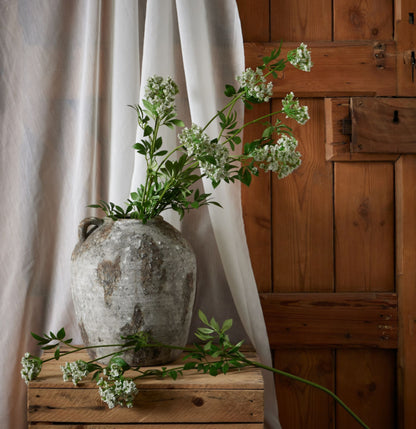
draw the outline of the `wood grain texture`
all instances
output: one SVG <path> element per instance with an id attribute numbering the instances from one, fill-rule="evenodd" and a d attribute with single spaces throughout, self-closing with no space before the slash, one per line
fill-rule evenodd
<path id="1" fill-rule="evenodd" d="M 283 96 L 292 91 L 298 96 L 314 97 L 371 95 L 386 96 L 396 96 L 396 73 L 395 46 L 393 42 L 384 43 L 384 64 L 382 68 L 375 56 L 374 42 L 360 42 L 313 42 L 307 43 L 312 52 L 312 61 L 314 65 L 308 74 L 288 66 L 284 72 L 275 80 L 274 97 Z M 255 67 L 262 63 L 262 58 L 270 53 L 273 48 L 279 48 L 279 43 L 257 43 L 245 42 L 246 66 Z M 298 44 L 290 43 L 283 43 L 282 48 L 283 58 L 289 50 L 296 48 Z"/>
<path id="2" fill-rule="evenodd" d="M 261 302 L 268 331 L 269 339 L 272 348 L 280 349 L 288 347 L 294 348 L 317 347 L 335 348 L 368 347 L 397 349 L 398 333 L 397 298 L 396 294 L 366 293 L 280 293 L 278 294 L 260 294 Z"/>
<path id="3" fill-rule="evenodd" d="M 406 98 L 379 98 L 353 97 L 351 101 L 352 134 L 351 149 L 354 152 L 393 153 L 395 154 L 406 153 L 416 153 L 416 99 Z"/>
<path id="4" fill-rule="evenodd" d="M 271 221 L 271 177 L 270 173 L 260 173 L 259 177 L 254 177 L 249 188 L 243 184 L 241 188 L 242 198 L 243 216 L 247 241 L 248 245 L 253 269 L 257 284 L 257 287 L 260 292 L 272 292 Z M 270 113 L 271 108 L 270 104 L 262 103 L 253 106 L 253 110 L 246 110 L 245 115 L 245 121 L 247 122 Z M 244 142 L 250 142 L 262 135 L 265 126 L 255 124 L 245 129 L 244 134 Z"/>
<path id="5" fill-rule="evenodd" d="M 411 53 L 416 51 L 416 24 L 415 18 L 416 10 L 414 0 L 397 0 L 395 3 L 395 16 L 396 20 L 395 25 L 395 39 L 397 42 L 397 95 L 404 97 L 416 97 L 416 86 L 412 78 L 412 58 Z M 413 14 L 413 25 L 411 22 L 410 14 Z"/>
<path id="6" fill-rule="evenodd" d="M 380 291 L 394 291 L 394 177 L 393 164 L 381 162 L 379 163 L 335 163 L 335 244 L 336 288 L 337 292 Z"/>
<path id="7" fill-rule="evenodd" d="M 383 153 L 370 153 L 352 152 L 351 143 L 352 123 L 347 121 L 351 121 L 350 105 L 355 98 L 342 97 L 336 98 L 325 98 L 325 136 L 326 160 L 331 161 L 395 161 L 399 158 L 399 154 Z M 365 98 L 369 100 L 374 98 Z"/>
<path id="8" fill-rule="evenodd" d="M 135 399 L 133 408 L 129 409 L 117 407 L 110 410 L 101 400 L 97 389 L 85 389 L 81 388 L 74 389 L 45 389 L 33 388 L 29 390 L 28 420 L 32 423 L 37 422 L 128 423 L 188 423 L 261 422 L 263 418 L 263 392 L 258 390 L 247 391 L 209 390 L 188 389 L 184 390 L 170 389 L 157 389 L 149 390 L 141 388 Z"/>
<path id="9" fill-rule="evenodd" d="M 397 427 L 395 422 L 396 412 L 395 378 L 396 366 L 395 351 L 381 350 L 341 350 L 336 353 L 336 375 L 337 385 L 336 392 L 344 401 L 370 428 L 385 429 L 391 429 Z M 360 429 L 361 427 L 347 412 L 337 405 L 337 429 Z"/>
<path id="10" fill-rule="evenodd" d="M 119 424 L 87 424 L 89 423 L 81 424 L 45 424 L 41 423 L 27 426 L 30 429 L 118 429 L 122 428 L 131 429 L 205 429 L 264 429 L 263 423 L 254 424 L 248 423 L 237 424 L 231 423 L 221 424 L 210 424 L 198 423 L 198 425 L 192 424 L 132 424 L 121 425 Z"/>
<path id="11" fill-rule="evenodd" d="M 286 120 L 293 128 L 294 133 L 299 142 L 299 150 L 302 155 L 302 165 L 291 175 L 279 181 L 274 175 L 272 182 L 272 217 L 273 239 L 273 283 L 275 292 L 297 292 L 301 291 L 318 292 L 333 290 L 333 230 L 332 221 L 333 217 L 332 198 L 332 163 L 325 162 L 324 131 L 324 106 L 322 100 L 314 99 L 305 99 L 300 102 L 308 105 L 311 119 L 307 124 L 301 127 Z M 275 111 L 279 107 L 276 100 Z"/>
<path id="12" fill-rule="evenodd" d="M 191 388 L 194 389 L 214 389 L 237 390 L 243 389 L 254 390 L 263 390 L 263 381 L 260 370 L 255 368 L 245 368 L 237 371 L 231 371 L 226 374 L 220 374 L 214 377 L 192 370 L 186 372 L 186 376 L 180 377 L 176 380 L 169 378 L 147 377 L 136 381 L 138 388 L 155 389 L 176 389 L 178 390 Z M 44 363 L 41 375 L 35 380 L 29 382 L 29 390 L 32 388 L 49 388 L 72 389 L 75 388 L 71 382 L 63 382 L 62 377 L 61 365 L 66 362 L 70 362 L 80 359 L 86 361 L 91 360 L 85 350 L 61 357 L 59 361 L 53 360 Z M 96 389 L 96 383 L 86 378 L 82 383 L 82 388 L 89 389 Z M 182 357 L 176 361 L 163 366 L 169 369 L 173 368 L 183 364 Z M 252 351 L 247 351 L 243 349 L 244 354 L 250 359 L 257 360 L 256 354 Z M 130 370 L 125 373 L 127 377 L 135 377 L 138 373 Z M 53 358 L 53 354 L 48 351 L 44 352 L 43 359 Z M 146 369 L 157 368 L 161 368 L 156 366 L 154 367 L 146 367 Z M 66 347 L 61 350 L 68 350 Z"/>
<path id="13" fill-rule="evenodd" d="M 270 41 L 270 33 L 269 0 L 257 0 L 255 1 L 237 0 L 237 4 L 241 22 L 244 41 L 259 42 L 265 42 Z"/>
<path id="14" fill-rule="evenodd" d="M 276 386 L 279 408 L 279 417 L 283 428 L 298 429 L 335 429 L 335 408 L 333 400 L 323 392 L 296 381 L 291 380 L 283 376 L 276 376 Z M 274 363 L 277 368 L 320 384 L 332 390 L 335 389 L 333 359 L 333 352 L 329 350 L 278 350 L 274 356 Z"/>
<path id="15" fill-rule="evenodd" d="M 399 411 L 399 422 L 398 427 L 406 429 L 416 427 L 416 414 L 414 408 L 416 401 L 416 304 L 416 215 L 416 195 L 415 191 L 416 175 L 416 155 L 405 155 L 400 158 L 396 165 L 396 219 L 397 241 L 396 247 L 397 261 L 397 269 L 396 278 L 399 301 L 399 338 L 398 361 L 398 389 Z"/>
<path id="16" fill-rule="evenodd" d="M 311 0 L 307 1 L 301 0 L 270 0 L 271 28 L 271 41 L 278 41 L 282 40 L 286 42 L 317 41 L 332 41 L 332 31 L 331 0 Z"/>
<path id="17" fill-rule="evenodd" d="M 333 0 L 334 27 L 334 40 L 381 40 L 386 41 L 393 39 L 393 13 L 392 0 L 363 1 L 361 0 Z"/>
<path id="18" fill-rule="evenodd" d="M 28 392 L 28 405 L 27 414 L 29 423 L 111 423 L 115 424 L 128 423 L 175 423 L 179 424 L 192 423 L 263 423 L 263 383 L 260 370 L 255 368 L 246 368 L 213 377 L 192 371 L 187 372 L 176 380 L 162 379 L 152 377 L 136 380 L 139 392 L 135 398 L 133 409 L 118 407 L 110 409 L 101 400 L 96 383 L 89 380 L 84 381 L 75 386 L 70 382 L 63 382 L 60 367 L 64 361 L 88 360 L 87 352 L 81 351 L 64 357 L 58 361 L 52 360 L 44 363 L 42 372 L 39 378 L 29 383 Z M 167 369 L 183 364 L 182 360 L 166 365 Z M 127 370 L 126 377 L 134 377 L 137 373 Z M 247 357 L 256 359 L 252 351 L 245 352 Z M 46 352 L 44 358 L 51 357 L 52 353 Z"/>

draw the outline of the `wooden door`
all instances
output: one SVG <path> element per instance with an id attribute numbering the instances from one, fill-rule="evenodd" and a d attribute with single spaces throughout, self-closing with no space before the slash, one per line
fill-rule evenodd
<path id="1" fill-rule="evenodd" d="M 281 180 L 266 174 L 243 190 L 243 203 L 247 237 L 276 367 L 318 382 L 334 391 L 373 429 L 416 428 L 416 244 L 416 155 L 387 149 L 365 152 L 354 149 L 351 128 L 351 107 L 358 96 L 373 99 L 416 96 L 416 76 L 412 77 L 412 63 L 416 49 L 415 2 L 410 0 L 238 0 L 244 35 L 247 66 L 256 66 L 264 54 L 284 40 L 283 50 L 291 49 L 302 40 L 311 47 L 314 67 L 309 74 L 288 70 L 276 80 L 273 101 L 246 112 L 247 120 L 271 109 L 278 110 L 281 97 L 291 90 L 309 106 L 311 120 L 303 127 L 290 123 L 300 143 L 303 164 L 293 175 Z M 281 423 L 284 429 L 359 428 L 350 416 L 323 393 L 277 376 L 276 385 Z M 403 126 L 393 131 L 399 136 Z M 257 128 L 246 133 L 260 133 Z"/>

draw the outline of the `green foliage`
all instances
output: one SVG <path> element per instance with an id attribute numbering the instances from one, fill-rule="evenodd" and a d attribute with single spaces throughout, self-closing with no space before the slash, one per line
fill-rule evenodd
<path id="1" fill-rule="evenodd" d="M 232 183 L 237 180 L 248 186 L 252 183 L 252 176 L 258 176 L 258 163 L 253 162 L 253 151 L 260 146 L 273 143 L 275 136 L 283 132 L 291 132 L 290 128 L 280 123 L 273 126 L 263 121 L 278 112 L 271 113 L 242 125 L 239 122 L 235 108 L 236 104 L 243 102 L 247 109 L 251 109 L 253 104 L 268 100 L 249 94 L 256 94 L 243 85 L 238 88 L 227 84 L 224 92 L 230 101 L 211 118 L 201 130 L 205 131 L 212 122 L 216 121 L 219 126 L 219 135 L 205 143 L 195 140 L 196 150 L 189 150 L 186 144 L 179 144 L 169 153 L 163 146 L 163 141 L 159 134 L 161 127 L 182 128 L 186 125 L 176 117 L 175 107 L 172 101 L 178 90 L 175 82 L 154 77 L 147 82 L 146 95 L 141 104 L 128 106 L 136 111 L 138 125 L 142 130 L 142 138 L 132 146 L 146 161 L 146 179 L 130 196 L 122 207 L 111 202 L 101 201 L 88 207 L 102 209 L 106 216 L 114 220 L 127 218 L 138 219 L 145 223 L 150 219 L 160 215 L 164 210 L 173 209 L 182 218 L 187 211 L 211 204 L 221 206 L 211 199 L 211 194 L 202 192 L 197 185 L 203 177 L 208 177 L 215 189 L 221 182 Z M 263 87 L 266 77 L 277 77 L 277 73 L 285 69 L 288 60 L 280 57 L 281 51 L 280 47 L 263 58 L 263 62 L 258 68 L 263 74 L 257 76 L 257 81 L 250 83 L 255 87 Z M 262 136 L 251 142 L 245 142 L 242 155 L 233 154 L 237 146 L 243 143 L 241 135 L 244 127 L 262 121 L 265 127 Z M 171 92 L 165 97 L 167 89 Z M 227 156 L 223 155 L 226 147 Z"/>
<path id="2" fill-rule="evenodd" d="M 44 350 L 56 348 L 53 358 L 42 359 L 30 356 L 23 360 L 22 365 L 36 364 L 40 369 L 43 363 L 53 359 L 59 359 L 72 353 L 90 348 L 117 347 L 118 351 L 110 353 L 106 357 L 111 356 L 109 364 L 105 367 L 96 363 L 102 356 L 88 362 L 77 361 L 100 387 L 113 386 L 115 381 L 133 380 L 147 377 L 170 378 L 175 380 L 187 371 L 196 371 L 215 376 L 245 367 L 252 366 L 273 372 L 311 386 L 324 392 L 330 396 L 341 406 L 364 428 L 369 428 L 341 399 L 328 389 L 320 385 L 297 376 L 265 365 L 259 362 L 248 359 L 241 349 L 243 341 L 232 344 L 227 333 L 231 329 L 233 324 L 232 319 L 227 319 L 221 325 L 213 318 L 209 319 L 200 309 L 198 315 L 203 325 L 196 330 L 195 335 L 200 340 L 191 347 L 183 347 L 161 343 L 154 340 L 149 333 L 141 332 L 121 337 L 123 341 L 119 344 L 78 347 L 70 345 L 72 339 L 65 339 L 66 334 L 63 328 L 56 333 L 50 332 L 49 334 L 39 335 L 32 333 L 33 337 Z M 125 352 L 131 350 L 137 350 L 154 347 L 181 350 L 185 351 L 184 364 L 174 368 L 167 367 L 143 369 L 139 367 L 131 368 L 120 355 Z M 132 380 L 124 377 L 125 370 L 137 374 Z M 70 351 L 59 351 L 62 344 L 72 347 Z M 116 366 L 119 370 L 115 376 L 111 371 L 112 365 Z M 29 379 L 35 379 L 37 374 Z M 106 403 L 106 400 L 101 393 L 102 398 Z M 107 376 L 108 383 L 104 381 Z"/>

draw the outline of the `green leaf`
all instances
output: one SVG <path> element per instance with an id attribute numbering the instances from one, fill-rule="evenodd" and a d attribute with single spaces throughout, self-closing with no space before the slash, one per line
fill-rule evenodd
<path id="1" fill-rule="evenodd" d="M 198 332 L 200 332 L 204 334 L 209 334 L 214 333 L 214 330 L 210 328 L 208 328 L 200 327 L 199 329 L 198 327 Z"/>
<path id="2" fill-rule="evenodd" d="M 174 380 L 176 380 L 178 376 L 178 375 L 177 371 L 172 370 L 168 372 L 169 376 Z"/>
<path id="3" fill-rule="evenodd" d="M 65 335 L 66 335 L 64 327 L 63 327 L 58 331 L 57 336 L 57 338 L 60 340 L 64 339 Z"/>
<path id="4" fill-rule="evenodd" d="M 209 374 L 212 376 L 216 376 L 218 375 L 218 371 L 215 367 L 211 366 L 209 370 Z"/>
<path id="5" fill-rule="evenodd" d="M 43 346 L 40 348 L 43 350 L 48 350 L 52 349 L 56 347 L 56 344 L 51 344 L 53 345 L 49 345 Z"/>
<path id="6" fill-rule="evenodd" d="M 184 367 L 184 371 L 185 370 L 195 369 L 197 365 L 197 363 L 195 362 L 187 362 L 186 364 L 185 362 L 183 369 Z"/>
<path id="7" fill-rule="evenodd" d="M 209 325 L 217 332 L 221 331 L 220 330 L 220 327 L 217 321 L 213 318 L 211 318 L 210 323 Z"/>
<path id="8" fill-rule="evenodd" d="M 152 126 L 146 125 L 144 129 L 144 131 L 143 136 L 146 137 L 152 134 L 153 130 Z"/>
<path id="9" fill-rule="evenodd" d="M 200 333 L 197 330 L 194 335 L 199 339 L 202 341 L 208 341 L 212 339 L 212 336 Z"/>
<path id="10" fill-rule="evenodd" d="M 60 348 L 59 345 L 55 351 L 54 356 L 55 360 L 59 360 L 60 356 Z"/>
<path id="11" fill-rule="evenodd" d="M 154 156 L 163 156 L 167 154 L 169 152 L 166 150 L 161 150 L 154 154 Z"/>
<path id="12" fill-rule="evenodd" d="M 180 127 L 185 127 L 185 125 L 183 121 L 178 119 L 172 119 L 171 122 L 172 123 L 177 126 Z"/>
<path id="13" fill-rule="evenodd" d="M 145 155 L 147 151 L 146 150 L 146 149 L 143 144 L 139 143 L 135 143 L 137 144 L 133 145 L 133 148 L 137 150 L 138 153 Z"/>
<path id="14" fill-rule="evenodd" d="M 155 115 L 156 113 L 156 109 L 154 105 L 147 100 L 145 99 L 143 99 L 142 102 L 146 109 L 148 109 L 150 112 L 151 113 Z"/>
<path id="15" fill-rule="evenodd" d="M 42 337 L 32 332 L 31 333 L 32 337 L 38 341 L 39 341 L 38 345 L 42 344 L 46 344 L 50 341 L 49 340 Z"/>
<path id="16" fill-rule="evenodd" d="M 120 367 L 125 371 L 129 369 L 130 367 L 130 366 L 124 359 L 119 356 L 115 355 L 110 360 L 108 366 L 112 365 L 110 364 L 115 364 Z"/>
<path id="17" fill-rule="evenodd" d="M 224 321 L 222 327 L 222 332 L 224 332 L 228 330 L 232 327 L 233 321 L 232 319 L 228 319 Z"/>
<path id="18" fill-rule="evenodd" d="M 248 101 L 245 98 L 243 101 L 246 109 L 248 110 L 252 110 L 253 108 L 252 104 Z"/>
<path id="19" fill-rule="evenodd" d="M 231 85 L 227 84 L 226 86 L 225 84 L 225 89 L 224 94 L 228 97 L 232 97 L 236 92 L 235 88 Z"/>
<path id="20" fill-rule="evenodd" d="M 202 311 L 203 310 L 199 310 L 198 315 L 200 319 L 204 324 L 209 325 L 209 324 L 208 320 L 206 316 Z"/>

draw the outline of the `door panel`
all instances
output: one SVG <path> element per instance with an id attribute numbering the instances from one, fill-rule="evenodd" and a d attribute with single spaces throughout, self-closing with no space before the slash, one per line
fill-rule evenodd
<path id="1" fill-rule="evenodd" d="M 313 69 L 309 74 L 288 70 L 275 80 L 274 97 L 269 106 L 258 106 L 246 114 L 259 116 L 270 109 L 279 109 L 280 98 L 292 89 L 310 109 L 311 120 L 302 128 L 291 122 L 302 154 L 302 165 L 294 174 L 282 180 L 264 174 L 242 193 L 248 243 L 272 346 L 275 366 L 319 383 L 335 391 L 372 429 L 416 428 L 416 359 L 416 190 L 416 156 L 402 153 L 352 153 L 343 123 L 349 112 L 351 97 L 416 97 L 416 83 L 412 81 L 411 54 L 416 52 L 415 0 L 291 0 L 237 0 L 244 34 L 247 66 L 254 66 L 283 39 L 283 52 L 294 48 L 301 40 L 312 48 Z M 358 427 L 348 414 L 323 393 L 283 377 L 276 377 L 276 385 L 281 422 L 284 429 L 353 428 Z M 261 131 L 254 127 L 246 132 L 247 141 Z"/>

